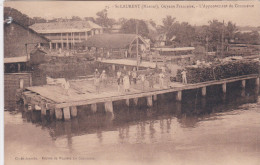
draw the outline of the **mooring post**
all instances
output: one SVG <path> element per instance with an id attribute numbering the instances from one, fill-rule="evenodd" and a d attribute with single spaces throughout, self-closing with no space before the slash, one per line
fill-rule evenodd
<path id="1" fill-rule="evenodd" d="M 72 118 L 73 117 L 77 117 L 77 107 L 76 106 L 72 106 L 70 111 L 71 113 Z"/>
<path id="2" fill-rule="evenodd" d="M 46 114 L 47 109 L 46 111 L 46 105 L 45 104 L 41 104 L 41 115 L 44 115 L 45 117 Z"/>
<path id="3" fill-rule="evenodd" d="M 155 95 L 157 94 L 153 95 L 153 100 L 156 101 L 157 101 L 157 95 Z"/>
<path id="4" fill-rule="evenodd" d="M 64 120 L 70 120 L 70 107 L 65 107 L 63 108 Z"/>
<path id="5" fill-rule="evenodd" d="M 183 100 L 182 99 L 182 91 L 178 91 L 176 96 L 176 100 L 179 101 Z"/>
<path id="6" fill-rule="evenodd" d="M 105 112 L 107 113 L 108 112 L 112 114 L 113 117 L 114 115 L 113 110 L 113 106 L 112 101 L 109 101 L 104 103 L 105 107 Z"/>
<path id="7" fill-rule="evenodd" d="M 148 107 L 152 107 L 153 105 L 153 101 L 152 96 L 148 96 L 146 97 L 147 99 L 147 105 Z"/>
<path id="8" fill-rule="evenodd" d="M 134 101 L 134 105 L 137 106 L 138 104 L 138 98 L 134 98 L 133 101 Z"/>
<path id="9" fill-rule="evenodd" d="M 93 104 L 91 104 L 91 110 L 93 113 L 97 112 L 97 104 L 95 103 Z"/>
<path id="10" fill-rule="evenodd" d="M 206 96 L 206 86 L 204 87 L 202 87 L 202 96 Z"/>
<path id="11" fill-rule="evenodd" d="M 222 92 L 225 93 L 226 93 L 226 83 L 223 83 L 222 86 Z"/>
<path id="12" fill-rule="evenodd" d="M 55 115 L 56 119 L 61 120 L 62 118 L 62 109 L 60 108 L 55 108 Z"/>
<path id="13" fill-rule="evenodd" d="M 245 88 L 246 84 L 246 80 L 242 80 L 241 83 L 242 88 Z"/>
<path id="14" fill-rule="evenodd" d="M 130 106 L 130 102 L 129 99 L 126 99 L 126 105 L 129 106 Z"/>
<path id="15" fill-rule="evenodd" d="M 256 86 L 259 86 L 259 78 L 260 80 L 259 76 L 258 78 L 256 78 L 255 82 Z"/>

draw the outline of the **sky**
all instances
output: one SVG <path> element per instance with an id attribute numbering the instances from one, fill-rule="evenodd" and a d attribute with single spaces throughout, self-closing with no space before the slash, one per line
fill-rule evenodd
<path id="1" fill-rule="evenodd" d="M 15 8 L 31 17 L 37 16 L 49 19 L 56 17 L 64 17 L 71 18 L 71 16 L 88 17 L 96 17 L 96 13 L 101 10 L 107 8 L 109 17 L 112 18 L 118 19 L 122 17 L 143 19 L 147 20 L 152 19 L 158 24 L 162 24 L 162 19 L 168 15 L 174 16 L 178 22 L 188 22 L 193 25 L 202 25 L 207 24 L 209 20 L 215 19 L 235 22 L 239 26 L 260 26 L 260 1 L 203 1 L 197 2 L 191 1 L 187 2 L 174 1 L 176 2 L 168 1 L 161 2 L 149 1 L 128 1 L 120 2 L 108 1 L 104 2 L 98 1 L 37 1 L 9 1 L 4 3 L 4 6 Z M 206 8 L 202 5 L 211 5 L 207 7 L 212 7 L 212 5 L 227 5 L 227 7 L 223 6 L 219 6 L 216 8 Z M 237 6 L 238 5 L 251 5 L 251 7 Z M 129 8 L 129 5 L 135 5 L 134 8 Z M 146 8 L 141 8 L 145 5 L 151 5 Z M 186 8 L 188 7 L 195 7 L 193 8 Z"/>

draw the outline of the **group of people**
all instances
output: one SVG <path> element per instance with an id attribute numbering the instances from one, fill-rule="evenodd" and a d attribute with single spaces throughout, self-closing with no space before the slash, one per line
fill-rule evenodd
<path id="1" fill-rule="evenodd" d="M 99 73 L 98 69 L 95 69 L 94 76 L 94 84 L 96 88 L 96 92 L 99 93 L 100 91 L 100 87 L 102 83 L 104 87 L 105 86 L 107 85 L 107 75 L 105 70 L 103 70 L 101 74 Z"/>
<path id="2" fill-rule="evenodd" d="M 121 70 L 118 70 L 117 75 L 117 80 L 118 90 L 119 92 L 123 85 L 123 88 L 125 92 L 131 91 L 130 90 L 130 86 L 131 84 L 135 85 L 137 84 L 137 80 L 140 80 L 142 90 L 145 90 L 146 86 L 144 85 L 146 84 L 145 82 L 147 81 L 149 85 L 149 89 L 153 89 L 158 77 L 159 78 L 159 82 L 160 88 L 164 88 L 164 83 L 165 73 L 161 72 L 160 74 L 157 74 L 153 72 L 148 69 L 147 73 L 141 73 L 138 75 L 136 70 L 134 67 L 133 71 L 129 71 L 124 73 L 121 72 Z"/>
<path id="3" fill-rule="evenodd" d="M 123 85 L 124 92 L 129 92 L 130 90 L 130 86 L 132 83 L 135 84 L 137 83 L 137 73 L 135 67 L 132 72 L 130 71 L 123 71 L 123 72 L 120 70 L 117 71 L 117 81 L 118 91 L 119 93 Z"/>
<path id="4" fill-rule="evenodd" d="M 142 90 L 145 90 L 147 81 L 149 84 L 149 89 L 153 89 L 155 84 L 159 79 L 159 85 L 160 89 L 166 88 L 165 87 L 165 82 L 166 72 L 162 69 L 163 70 L 159 73 L 155 73 L 149 70 L 145 73 L 140 73 L 139 76 L 135 68 L 134 67 L 132 71 L 128 71 L 124 68 L 123 70 L 119 69 L 116 74 L 116 78 L 117 88 L 118 92 L 124 91 L 125 92 L 130 92 L 130 87 L 132 84 L 135 85 L 137 84 L 137 79 L 140 80 Z M 102 84 L 105 88 L 107 86 L 108 78 L 105 70 L 103 70 L 101 74 L 99 72 L 97 68 L 94 73 L 94 84 L 96 88 L 96 92 L 99 93 L 100 91 L 100 87 Z M 182 79 L 183 84 L 187 84 L 187 80 L 186 76 L 187 72 L 186 70 L 181 71 Z"/>

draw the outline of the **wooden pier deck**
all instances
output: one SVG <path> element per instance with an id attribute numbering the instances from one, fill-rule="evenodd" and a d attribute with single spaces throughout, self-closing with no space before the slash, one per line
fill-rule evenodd
<path id="1" fill-rule="evenodd" d="M 113 114 L 113 101 L 126 100 L 126 105 L 129 105 L 129 99 L 134 99 L 134 103 L 137 104 L 138 98 L 147 97 L 147 106 L 153 106 L 153 100 L 156 100 L 157 95 L 161 94 L 170 93 L 176 92 L 176 100 L 181 102 L 182 96 L 182 90 L 197 89 L 201 88 L 203 96 L 206 96 L 206 87 L 214 85 L 222 85 L 222 89 L 223 93 L 226 93 L 226 84 L 232 82 L 241 81 L 242 88 L 246 86 L 246 79 L 255 79 L 255 84 L 259 85 L 259 74 L 253 74 L 249 75 L 225 79 L 194 84 L 186 84 L 184 85 L 180 83 L 170 83 L 161 90 L 157 84 L 153 89 L 147 89 L 141 90 L 138 86 L 138 84 L 130 89 L 130 92 L 118 92 L 116 83 L 105 87 L 101 87 L 100 93 L 96 93 L 95 86 L 91 84 L 91 80 L 78 80 L 70 81 L 70 88 L 67 94 L 62 87 L 57 85 L 51 85 L 37 86 L 27 87 L 22 96 L 25 104 L 28 104 L 40 106 L 43 115 L 46 114 L 46 110 L 50 110 L 51 114 L 55 113 L 57 119 L 62 119 L 62 115 L 63 113 L 64 119 L 68 119 L 72 116 L 73 117 L 77 116 L 77 106 L 86 105 L 91 105 L 91 109 L 96 112 L 97 103 L 105 103 L 105 111 Z"/>

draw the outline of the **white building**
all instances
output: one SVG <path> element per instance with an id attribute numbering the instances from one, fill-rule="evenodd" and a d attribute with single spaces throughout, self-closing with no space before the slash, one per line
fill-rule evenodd
<path id="1" fill-rule="evenodd" d="M 103 31 L 102 27 L 90 21 L 71 21 L 67 22 L 57 22 L 43 23 L 39 23 L 33 24 L 33 25 L 29 27 L 38 33 L 43 35 L 51 41 L 50 44 L 50 49 L 57 49 L 61 48 L 72 49 L 75 44 L 86 40 L 90 37 L 97 34 L 101 34 L 104 32 Z"/>

